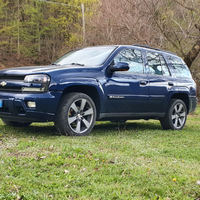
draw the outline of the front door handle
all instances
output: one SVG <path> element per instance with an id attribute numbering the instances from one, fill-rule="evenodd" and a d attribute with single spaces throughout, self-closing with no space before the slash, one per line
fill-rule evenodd
<path id="1" fill-rule="evenodd" d="M 174 83 L 172 82 L 168 82 L 169 87 L 170 86 L 174 86 Z"/>
<path id="2" fill-rule="evenodd" d="M 140 81 L 140 85 L 144 85 L 142 86 L 147 85 L 148 81 Z"/>

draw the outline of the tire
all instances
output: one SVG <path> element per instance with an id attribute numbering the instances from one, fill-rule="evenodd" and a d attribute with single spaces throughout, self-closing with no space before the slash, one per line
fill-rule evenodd
<path id="1" fill-rule="evenodd" d="M 23 122 L 9 121 L 5 119 L 0 119 L 4 122 L 3 123 L 9 126 L 16 127 L 27 127 L 33 122 Z"/>
<path id="2" fill-rule="evenodd" d="M 187 109 L 185 104 L 182 100 L 178 99 L 171 99 L 169 103 L 169 105 L 166 113 L 164 119 L 163 117 L 160 121 L 163 128 L 163 129 L 168 130 L 168 129 L 175 130 L 182 130 L 186 122 L 187 118 Z"/>
<path id="3" fill-rule="evenodd" d="M 63 96 L 56 112 L 54 123 L 56 128 L 60 134 L 68 136 L 85 136 L 89 134 L 93 128 L 96 120 L 96 109 L 95 105 L 93 101 L 88 95 L 81 93 L 70 93 Z"/>

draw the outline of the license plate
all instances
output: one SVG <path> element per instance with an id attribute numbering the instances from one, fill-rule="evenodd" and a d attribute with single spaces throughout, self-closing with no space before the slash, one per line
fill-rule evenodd
<path id="1" fill-rule="evenodd" d="M 4 107 L 3 106 L 3 100 L 0 100 L 0 108 Z"/>

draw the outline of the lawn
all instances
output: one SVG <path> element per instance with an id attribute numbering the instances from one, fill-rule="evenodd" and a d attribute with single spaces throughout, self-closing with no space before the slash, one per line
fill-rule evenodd
<path id="1" fill-rule="evenodd" d="M 97 122 L 90 136 L 82 137 L 67 137 L 58 135 L 52 123 L 38 124 L 33 124 L 27 128 L 15 128 L 9 127 L 0 122 L 0 199 L 18 199 L 16 200 L 25 199 L 29 200 L 34 199 L 71 199 L 81 199 L 85 200 L 104 199 L 136 199 L 167 200 L 200 199 L 200 166 L 200 107 L 199 105 L 197 111 L 189 116 L 185 128 L 181 131 L 166 131 L 162 130 L 160 123 L 154 120 L 146 121 L 142 120 L 134 121 L 129 121 L 125 124 L 116 124 L 108 122 Z"/>

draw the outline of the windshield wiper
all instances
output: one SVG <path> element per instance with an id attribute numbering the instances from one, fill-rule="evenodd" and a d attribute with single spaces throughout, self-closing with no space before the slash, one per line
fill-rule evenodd
<path id="1" fill-rule="evenodd" d="M 84 66 L 84 64 L 76 63 L 71 63 L 71 65 L 75 65 Z"/>

